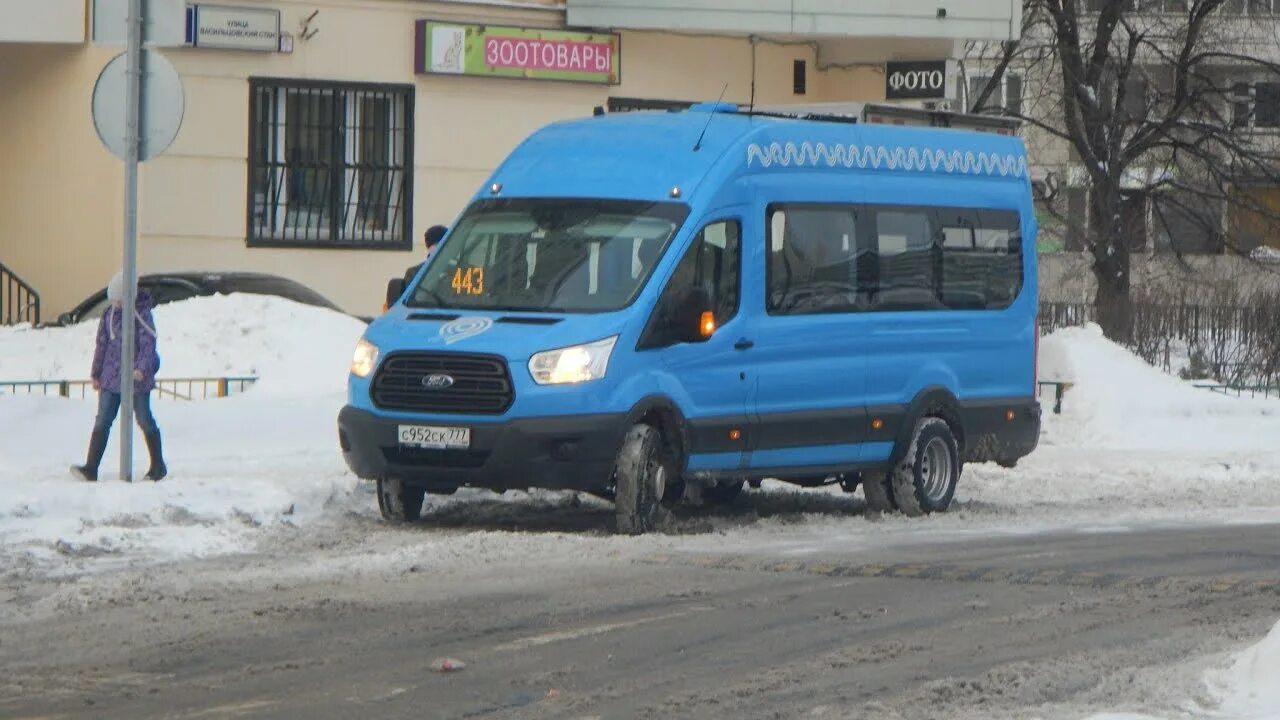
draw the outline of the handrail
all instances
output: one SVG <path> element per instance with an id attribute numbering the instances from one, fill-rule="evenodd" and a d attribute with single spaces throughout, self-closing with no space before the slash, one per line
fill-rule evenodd
<path id="1" fill-rule="evenodd" d="M 169 397 L 173 399 L 190 401 L 202 399 L 223 398 L 233 394 L 244 392 L 259 379 L 253 376 L 236 377 L 178 378 L 156 379 L 156 393 L 159 398 Z M 92 380 L 37 380 L 33 381 L 0 381 L 0 394 L 55 395 L 65 398 L 85 398 L 92 389 Z"/>
<path id="2" fill-rule="evenodd" d="M 0 262 L 0 325 L 11 325 L 26 322 L 36 325 L 40 323 L 40 298 L 38 292 L 4 264 Z"/>
<path id="3" fill-rule="evenodd" d="M 1061 414 L 1062 406 L 1062 402 L 1067 389 L 1071 387 L 1073 383 L 1056 381 L 1037 381 L 1037 397 L 1044 388 L 1052 388 L 1054 391 L 1054 404 L 1052 410 L 1053 414 Z"/>

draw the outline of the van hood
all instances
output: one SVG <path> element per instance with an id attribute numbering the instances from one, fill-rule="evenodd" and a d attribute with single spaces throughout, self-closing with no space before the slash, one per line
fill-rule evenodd
<path id="1" fill-rule="evenodd" d="M 624 313 L 569 314 L 512 312 L 485 312 L 397 307 L 370 325 L 365 337 L 385 354 L 398 351 L 419 350 L 500 355 L 512 360 L 524 361 L 538 352 L 598 341 L 621 333 L 625 324 Z"/>

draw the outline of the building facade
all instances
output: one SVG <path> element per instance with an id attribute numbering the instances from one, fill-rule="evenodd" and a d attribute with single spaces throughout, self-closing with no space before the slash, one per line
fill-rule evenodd
<path id="1" fill-rule="evenodd" d="M 463 2 L 400 0 L 238 0 L 227 5 L 172 1 L 183 35 L 159 50 L 183 79 L 185 107 L 182 125 L 168 151 L 141 166 L 139 208 L 139 272 L 248 270 L 283 275 L 312 287 L 352 313 L 375 313 L 386 281 L 422 259 L 421 235 L 432 224 L 449 224 L 495 166 L 526 135 L 552 121 L 589 115 L 598 107 L 614 111 L 676 107 L 701 100 L 764 105 L 884 100 L 896 94 L 909 104 L 944 98 L 953 87 L 929 89 L 929 74 L 886 76 L 896 62 L 948 63 L 970 40 L 1007 40 L 1018 27 L 1019 0 L 977 0 L 965 3 L 815 0 L 798 11 L 790 0 L 704 0 L 676 9 L 655 0 L 482 0 Z M 0 0 L 0 264 L 36 288 L 47 320 L 101 288 L 120 265 L 123 218 L 123 166 L 99 141 L 89 107 L 98 72 L 123 48 L 111 44 L 112 3 L 105 0 Z"/>

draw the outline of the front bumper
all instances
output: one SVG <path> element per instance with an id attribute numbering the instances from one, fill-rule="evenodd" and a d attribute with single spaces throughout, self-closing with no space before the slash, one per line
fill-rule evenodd
<path id="1" fill-rule="evenodd" d="M 395 477 L 409 485 L 443 493 L 465 486 L 498 490 L 535 488 L 589 490 L 604 489 L 610 482 L 626 419 L 624 415 L 597 415 L 515 419 L 502 423 L 469 424 L 435 418 L 426 421 L 386 419 L 350 405 L 341 409 L 338 420 L 339 442 L 348 467 L 360 478 Z M 464 450 L 436 450 L 401 447 L 398 440 L 398 425 L 415 424 L 451 426 L 466 425 L 471 428 L 471 448 Z"/>

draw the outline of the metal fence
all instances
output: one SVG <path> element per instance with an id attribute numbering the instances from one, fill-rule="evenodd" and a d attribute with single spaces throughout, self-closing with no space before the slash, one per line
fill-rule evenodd
<path id="1" fill-rule="evenodd" d="M 219 378 L 172 378 L 156 380 L 156 394 L 158 398 L 190 401 L 225 397 L 244 392 L 257 381 L 257 377 L 223 377 Z M 92 382 L 87 380 L 41 380 L 37 381 L 0 381 L 0 395 L 37 395 L 48 396 L 55 395 L 66 398 L 84 398 L 92 392 Z"/>
<path id="2" fill-rule="evenodd" d="M 1172 337 L 1191 340 L 1212 336 L 1230 335 L 1247 338 L 1260 334 L 1270 334 L 1280 327 L 1280 308 L 1268 305 L 1243 306 L 1239 305 L 1198 305 L 1194 304 L 1135 301 L 1133 305 L 1135 332 L 1147 327 L 1164 333 Z M 1064 327 L 1080 326 L 1097 320 L 1096 306 L 1090 303 L 1040 302 L 1039 319 L 1042 334 Z"/>
<path id="3" fill-rule="evenodd" d="M 1173 358 L 1180 356 L 1189 361 L 1187 378 L 1213 379 L 1212 389 L 1242 395 L 1248 393 L 1267 396 L 1280 384 L 1280 306 L 1266 302 L 1249 305 L 1206 305 L 1138 300 L 1133 303 L 1133 328 L 1131 337 L 1121 344 L 1151 364 L 1171 372 Z M 1040 331 L 1047 334 L 1064 327 L 1080 326 L 1097 320 L 1096 307 L 1090 303 L 1041 302 L 1039 310 Z M 1207 389 L 1211 383 L 1201 383 Z"/>
<path id="4" fill-rule="evenodd" d="M 1274 397 L 1280 399 L 1280 386 L 1270 385 L 1227 385 L 1215 383 L 1192 383 L 1196 387 L 1235 397 L 1270 398 Z"/>

